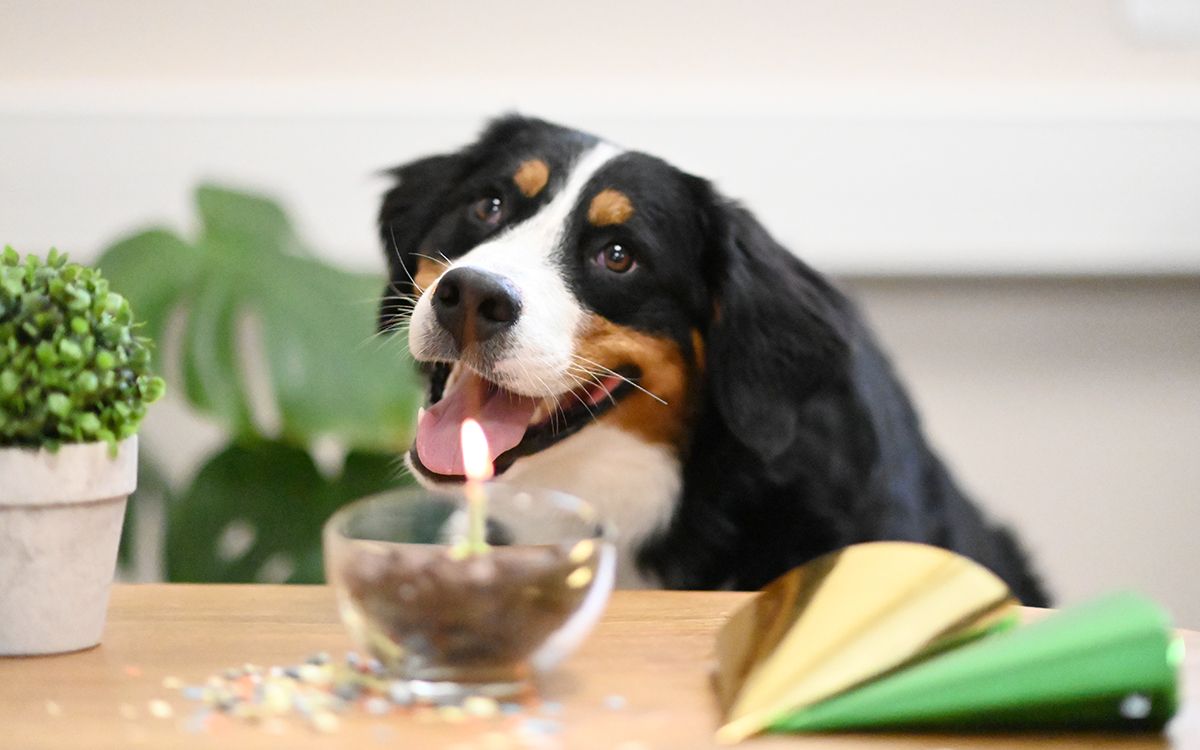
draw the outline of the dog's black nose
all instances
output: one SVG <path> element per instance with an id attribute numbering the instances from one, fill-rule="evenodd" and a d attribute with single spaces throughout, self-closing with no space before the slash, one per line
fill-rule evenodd
<path id="1" fill-rule="evenodd" d="M 437 320 L 453 337 L 460 350 L 472 342 L 479 343 L 487 340 L 515 324 L 519 316 L 521 306 L 520 297 L 509 281 L 503 276 L 468 267 L 449 270 L 438 280 L 432 301 Z"/>

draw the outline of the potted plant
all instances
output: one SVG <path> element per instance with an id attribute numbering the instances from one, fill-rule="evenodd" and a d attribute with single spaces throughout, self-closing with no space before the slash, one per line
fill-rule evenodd
<path id="1" fill-rule="evenodd" d="M 137 482 L 137 431 L 147 405 L 163 394 L 164 382 L 149 372 L 149 341 L 137 336 L 130 305 L 93 269 L 68 262 L 66 256 L 51 250 L 45 262 L 32 254 L 23 259 L 10 247 L 0 254 L 0 655 L 53 653 L 87 648 L 100 642 L 126 501 Z"/>

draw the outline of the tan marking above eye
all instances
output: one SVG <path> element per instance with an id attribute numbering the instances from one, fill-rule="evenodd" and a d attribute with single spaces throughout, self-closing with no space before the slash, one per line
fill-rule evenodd
<path id="1" fill-rule="evenodd" d="M 512 179 L 522 194 L 528 197 L 533 197 L 540 193 L 548 183 L 549 175 L 549 166 L 540 159 L 531 159 L 522 163 L 515 172 Z"/>
<path id="2" fill-rule="evenodd" d="M 627 221 L 634 214 L 634 209 L 630 200 L 623 192 L 610 188 L 606 188 L 597 194 L 592 200 L 589 206 L 587 218 L 592 225 L 597 226 L 619 225 Z"/>

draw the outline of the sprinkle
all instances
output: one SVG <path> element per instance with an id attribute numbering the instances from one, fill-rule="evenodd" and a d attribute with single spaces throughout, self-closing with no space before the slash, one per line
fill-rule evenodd
<path id="1" fill-rule="evenodd" d="M 605 706 L 609 709 L 615 711 L 624 710 L 627 706 L 627 699 L 621 695 L 613 694 L 605 697 L 604 702 Z"/>
<path id="2" fill-rule="evenodd" d="M 309 664 L 318 666 L 328 664 L 330 661 L 330 656 L 328 652 L 322 651 L 310 656 L 306 661 Z"/>
<path id="3" fill-rule="evenodd" d="M 453 705 L 444 705 L 437 708 L 437 716 L 447 723 L 460 723 L 464 720 L 466 716 L 463 708 Z"/>
<path id="4" fill-rule="evenodd" d="M 326 685 L 330 683 L 332 679 L 332 675 L 328 669 L 324 667 L 316 666 L 310 663 L 303 665 L 299 668 L 299 676 L 301 681 L 316 685 Z"/>
<path id="5" fill-rule="evenodd" d="M 319 731 L 323 733 L 332 733 L 336 731 L 340 723 L 336 715 L 327 711 L 322 711 L 312 715 L 312 725 Z"/>
<path id="6" fill-rule="evenodd" d="M 267 685 L 263 691 L 262 701 L 269 712 L 279 714 L 286 713 L 291 707 L 292 703 L 292 699 L 288 689 L 283 684 L 272 682 Z"/>
<path id="7" fill-rule="evenodd" d="M 162 688 L 170 690 L 178 690 L 183 687 L 183 682 L 177 677 L 171 676 L 163 677 L 162 684 Z"/>
<path id="8" fill-rule="evenodd" d="M 506 702 L 501 704 L 500 705 L 500 712 L 506 716 L 513 716 L 522 713 L 522 707 L 520 704 L 511 702 Z"/>
<path id="9" fill-rule="evenodd" d="M 173 708 L 166 701 L 159 699 L 149 701 L 148 706 L 149 713 L 156 718 L 163 719 L 170 718 L 173 714 Z"/>
<path id="10" fill-rule="evenodd" d="M 142 676 L 142 671 L 139 667 L 132 665 L 126 665 L 123 670 L 128 677 L 135 678 Z"/>
<path id="11" fill-rule="evenodd" d="M 479 718 L 490 718 L 496 716 L 499 711 L 499 705 L 494 699 L 484 696 L 469 696 L 463 701 L 462 708 L 466 714 Z"/>
<path id="12" fill-rule="evenodd" d="M 364 702 L 364 707 L 368 713 L 376 716 L 385 715 L 390 711 L 391 707 L 390 703 L 385 699 L 378 697 L 373 697 Z"/>
<path id="13" fill-rule="evenodd" d="M 51 700 L 47 700 L 45 703 L 45 709 L 48 715 L 54 717 L 58 717 L 62 716 L 63 712 L 62 706 L 58 702 Z"/>
<path id="14" fill-rule="evenodd" d="M 548 716 L 557 716 L 561 714 L 564 706 L 559 702 L 551 701 L 542 703 L 540 707 L 540 712 Z"/>
<path id="15" fill-rule="evenodd" d="M 555 735 L 561 732 L 562 728 L 561 722 L 547 719 L 527 718 L 522 721 L 517 730 L 524 734 L 539 736 Z"/>
<path id="16" fill-rule="evenodd" d="M 138 717 L 138 710 L 133 704 L 127 703 L 122 703 L 119 708 L 120 715 L 125 719 L 130 720 L 136 720 Z"/>

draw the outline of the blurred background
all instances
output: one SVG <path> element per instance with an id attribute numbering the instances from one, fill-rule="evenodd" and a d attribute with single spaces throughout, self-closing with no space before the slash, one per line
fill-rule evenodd
<path id="1" fill-rule="evenodd" d="M 1170 605 L 1183 625 L 1200 626 L 1200 502 L 1200 3 L 1193 0 L 882 0 L 719 2 L 316 2 L 0 1 L 0 243 L 40 254 L 53 245 L 103 268 L 151 319 L 172 393 L 148 417 L 141 442 L 148 459 L 122 573 L 128 579 L 308 580 L 319 576 L 314 533 L 330 507 L 391 480 L 415 396 L 401 346 L 369 337 L 383 265 L 373 225 L 384 167 L 467 143 L 491 115 L 514 110 L 565 122 L 670 160 L 743 200 L 786 245 L 840 282 L 864 307 L 914 394 L 932 439 L 969 492 L 993 515 L 1017 528 L 1061 604 L 1116 587 L 1138 587 Z M 271 263 L 248 261 L 265 246 Z M 314 321 L 310 309 L 339 311 Z"/>

